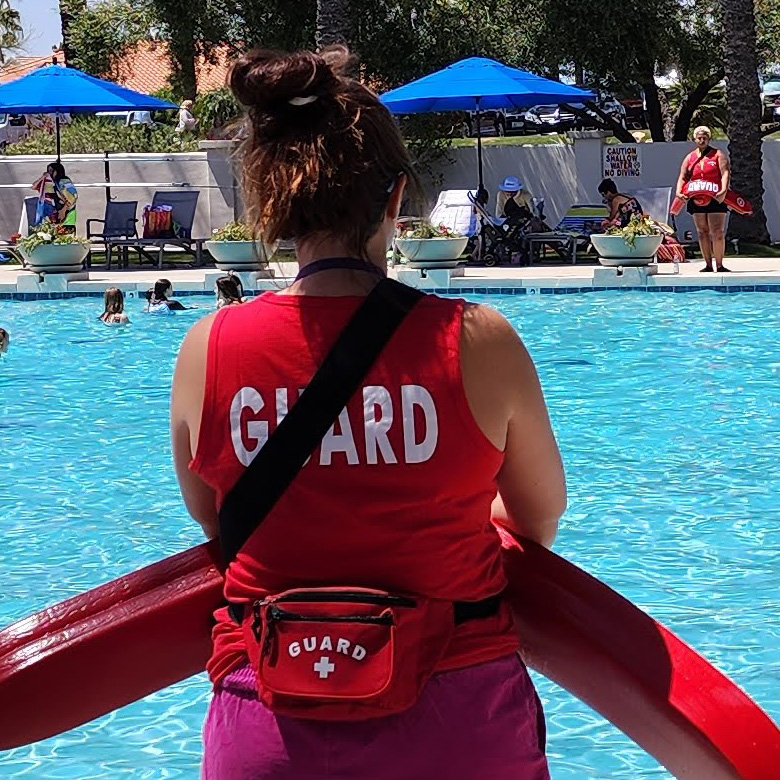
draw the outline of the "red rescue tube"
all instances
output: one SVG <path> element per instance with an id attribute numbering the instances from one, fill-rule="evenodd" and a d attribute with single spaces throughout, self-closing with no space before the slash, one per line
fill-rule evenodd
<path id="1" fill-rule="evenodd" d="M 514 606 L 526 662 L 604 715 L 678 777 L 714 780 L 772 780 L 780 763 L 780 731 L 750 698 L 685 644 L 617 593 L 551 552 L 529 542 L 522 549 L 504 533 L 505 564 L 509 582 L 508 596 Z M 14 747 L 61 733 L 202 670 L 210 649 L 211 612 L 222 602 L 222 579 L 216 565 L 218 550 L 212 541 L 36 614 L 0 632 L 0 710 L 15 714 L 0 732 L 0 750 Z"/>
<path id="2" fill-rule="evenodd" d="M 705 206 L 716 195 L 719 189 L 717 184 L 703 180 L 694 180 L 687 183 L 684 187 L 684 193 L 698 205 Z M 752 204 L 742 196 L 732 190 L 728 190 L 723 202 L 732 211 L 741 215 L 749 216 L 753 214 Z M 669 210 L 673 216 L 677 216 L 683 209 L 686 203 L 682 198 L 675 197 Z"/>

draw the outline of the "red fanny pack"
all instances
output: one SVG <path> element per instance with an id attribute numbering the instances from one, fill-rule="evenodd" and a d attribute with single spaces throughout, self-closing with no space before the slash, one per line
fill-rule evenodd
<path id="1" fill-rule="evenodd" d="M 362 720 L 401 712 L 413 705 L 445 651 L 458 622 L 497 613 L 501 599 L 498 595 L 479 602 L 456 602 L 393 594 L 385 591 L 353 587 L 288 590 L 255 603 L 243 626 L 249 658 L 257 677 L 259 698 L 276 714 L 319 720 L 345 721 Z"/>

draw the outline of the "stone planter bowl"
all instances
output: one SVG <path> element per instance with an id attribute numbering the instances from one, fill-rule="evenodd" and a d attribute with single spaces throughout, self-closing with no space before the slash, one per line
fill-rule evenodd
<path id="1" fill-rule="evenodd" d="M 413 263 L 427 262 L 435 262 L 439 261 L 450 262 L 457 260 L 462 254 L 468 242 L 468 237 L 464 237 L 446 238 L 447 237 L 422 239 L 400 238 L 395 239 L 396 246 L 403 256 Z"/>
<path id="2" fill-rule="evenodd" d="M 633 246 L 629 245 L 621 235 L 608 235 L 594 234 L 590 236 L 591 242 L 599 255 L 600 263 L 605 266 L 642 266 L 649 265 L 653 260 L 663 240 L 662 235 L 637 236 Z"/>
<path id="3" fill-rule="evenodd" d="M 267 260 L 261 257 L 260 245 L 252 241 L 209 241 L 204 242 L 204 246 L 214 259 L 216 268 L 226 271 L 257 271 L 267 267 L 267 261 L 274 253 L 276 248 L 265 245 Z"/>
<path id="4" fill-rule="evenodd" d="M 77 272 L 81 270 L 85 259 L 89 251 L 89 246 L 79 243 L 72 244 L 58 244 L 41 245 L 29 252 L 20 247 L 19 250 L 29 269 L 39 274 Z"/>

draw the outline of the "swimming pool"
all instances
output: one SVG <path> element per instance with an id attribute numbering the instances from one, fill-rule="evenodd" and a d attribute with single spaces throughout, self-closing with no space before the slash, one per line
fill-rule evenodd
<path id="1" fill-rule="evenodd" d="M 745 688 L 776 719 L 780 719 L 780 533 L 776 517 L 780 482 L 780 316 L 775 295 L 763 293 L 672 295 L 611 292 L 561 296 L 481 296 L 475 299 L 498 306 L 518 327 L 538 365 L 567 468 L 571 501 L 555 549 L 650 611 Z M 101 300 L 0 302 L 0 324 L 11 332 L 11 352 L 0 360 L 0 625 L 202 541 L 199 528 L 184 514 L 171 467 L 167 428 L 168 391 L 175 353 L 187 327 L 210 308 L 210 299 L 193 297 L 189 302 L 202 308 L 164 319 L 143 315 L 138 300 L 128 301 L 131 328 L 107 328 L 97 322 Z M 0 778 L 54 779 L 123 778 L 150 780 L 198 777 L 201 723 L 208 699 L 208 685 L 201 675 L 65 735 L 0 755 Z M 550 761 L 554 780 L 670 777 L 600 717 L 546 681 L 537 679 L 548 716 Z"/>

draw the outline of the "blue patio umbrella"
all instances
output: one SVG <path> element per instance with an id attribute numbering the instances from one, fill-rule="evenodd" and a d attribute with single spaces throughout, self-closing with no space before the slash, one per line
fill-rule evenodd
<path id="1" fill-rule="evenodd" d="M 56 113 L 56 132 L 57 158 L 60 159 L 60 114 L 91 113 L 102 111 L 134 111 L 175 110 L 179 107 L 170 103 L 91 76 L 76 69 L 53 64 L 34 71 L 16 80 L 0 86 L 0 112 L 23 114 Z"/>
<path id="2" fill-rule="evenodd" d="M 383 104 L 394 114 L 408 114 L 453 111 L 473 111 L 477 113 L 477 139 L 479 187 L 483 189 L 481 138 L 479 116 L 481 110 L 514 109 L 528 108 L 540 104 L 581 103 L 595 99 L 591 93 L 511 67 L 487 58 L 471 57 L 453 64 L 443 69 L 385 93 L 380 97 Z"/>

